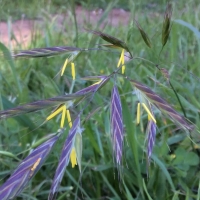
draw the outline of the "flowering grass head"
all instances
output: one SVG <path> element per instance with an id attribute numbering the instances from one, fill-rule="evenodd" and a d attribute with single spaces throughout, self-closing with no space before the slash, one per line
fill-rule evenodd
<path id="1" fill-rule="evenodd" d="M 122 108 L 119 94 L 118 90 L 116 86 L 114 86 L 112 91 L 111 100 L 111 123 L 110 121 L 111 127 L 111 134 L 113 149 L 115 160 L 118 165 L 122 164 L 121 163 L 123 148 L 123 143 L 124 133 L 122 115 Z"/>
<path id="2" fill-rule="evenodd" d="M 74 148 L 74 144 L 76 136 L 76 134 L 81 134 L 80 121 L 80 116 L 78 116 L 74 121 L 63 147 L 59 161 L 58 166 L 55 173 L 52 185 L 50 191 L 49 198 L 47 199 L 51 200 L 54 199 L 58 188 L 60 184 L 64 174 L 66 167 L 68 165 L 70 158 L 71 153 L 72 155 L 72 159 L 71 157 L 73 167 L 75 162 L 76 164 L 76 153 Z"/>
<path id="3" fill-rule="evenodd" d="M 187 120 L 176 111 L 163 99 L 155 93 L 149 88 L 143 84 L 136 81 L 131 81 L 131 82 L 134 86 L 138 90 L 142 93 L 143 97 L 144 100 L 144 98 L 150 102 L 155 106 L 162 112 L 168 116 L 172 121 L 181 127 L 185 130 L 186 130 L 190 131 L 194 129 L 193 125 L 186 121 Z"/>
<path id="4" fill-rule="evenodd" d="M 69 130 L 68 134 L 63 144 L 58 163 L 52 182 L 48 198 L 50 200 L 56 199 L 57 194 L 64 192 L 59 190 L 61 183 L 66 171 L 66 167 L 71 163 L 70 167 L 72 171 L 77 167 L 81 173 L 82 155 L 83 150 L 84 164 L 84 170 L 88 170 L 88 166 L 94 169 L 98 169 L 95 178 L 97 185 L 97 198 L 102 197 L 99 192 L 102 186 L 98 183 L 100 175 L 103 179 L 103 185 L 104 196 L 108 197 L 109 194 L 104 188 L 107 184 L 118 200 L 119 198 L 114 189 L 116 183 L 112 184 L 108 183 L 107 178 L 102 174 L 109 168 L 106 166 L 110 159 L 104 149 L 107 144 L 107 136 L 111 135 L 111 142 L 114 160 L 113 165 L 117 166 L 117 170 L 124 169 L 123 161 L 127 160 L 135 167 L 126 169 L 130 175 L 134 174 L 134 180 L 130 179 L 127 185 L 134 185 L 130 192 L 124 181 L 123 183 L 128 197 L 132 198 L 131 193 L 138 194 L 134 196 L 144 200 L 146 195 L 151 199 L 144 181 L 144 174 L 143 165 L 140 161 L 141 146 L 137 140 L 137 130 L 136 126 L 146 120 L 145 124 L 147 125 L 146 131 L 147 145 L 145 152 L 147 152 L 148 167 L 152 158 L 164 173 L 165 177 L 161 180 L 167 180 L 174 190 L 173 182 L 169 177 L 169 172 L 158 158 L 154 159 L 153 152 L 156 138 L 156 131 L 160 129 L 159 125 L 161 120 L 154 111 L 158 108 L 161 112 L 169 117 L 173 123 L 177 125 L 187 132 L 191 132 L 194 128 L 192 124 L 169 104 L 149 87 L 132 78 L 133 75 L 136 79 L 143 79 L 145 75 L 141 78 L 137 73 L 137 69 L 134 62 L 143 62 L 147 60 L 139 57 L 133 57 L 129 43 L 97 30 L 89 30 L 87 31 L 99 37 L 109 44 L 98 45 L 94 48 L 82 48 L 63 46 L 30 49 L 20 51 L 12 55 L 15 58 L 28 58 L 49 57 L 61 54 L 69 54 L 59 72 L 60 74 L 59 80 L 66 80 L 69 90 L 64 87 L 68 92 L 58 96 L 20 105 L 16 107 L 0 111 L 0 119 L 4 119 L 23 114 L 32 113 L 47 109 L 52 109 L 51 113 L 45 117 L 44 123 L 59 123 L 60 130 Z M 0 188 L 0 200 L 12 199 L 19 195 L 41 167 L 61 134 L 57 134 L 45 140 L 30 153 L 19 165 L 10 177 Z M 82 70 L 77 61 L 78 57 L 83 55 L 85 61 L 80 63 L 84 66 L 86 59 L 85 54 L 91 51 L 98 51 L 98 57 L 102 51 L 110 54 L 117 55 L 111 64 L 106 63 L 106 70 L 102 70 L 102 64 L 100 70 L 95 68 L 95 70 L 102 73 L 95 76 L 88 76 L 89 70 Z M 165 16 L 162 33 L 162 48 L 167 44 L 171 27 L 172 6 L 168 5 Z M 89 135 L 94 152 L 89 151 L 88 157 L 84 157 L 83 145 L 86 140 L 83 140 L 81 122 L 83 122 L 87 133 L 90 131 Z M 153 38 L 149 37 L 137 21 L 136 24 L 145 43 L 150 51 L 153 46 Z M 132 97 L 132 87 L 134 87 L 138 99 L 136 123 L 133 116 L 135 113 L 135 103 Z M 170 84 L 171 77 L 166 69 L 157 67 L 155 70 L 159 69 Z M 98 119 L 103 120 L 102 125 L 99 121 L 92 117 L 90 126 L 87 130 L 87 125 L 88 120 L 93 113 L 98 114 Z M 101 106 L 94 112 L 87 113 L 91 106 L 95 106 L 101 102 Z M 101 159 L 101 166 L 91 163 L 98 158 Z M 132 159 L 123 159 L 123 155 L 129 156 L 131 151 L 133 155 Z M 83 89 L 80 85 L 84 85 L 86 81 L 93 82 Z M 94 186 L 89 181 L 84 185 L 89 185 L 92 191 Z M 82 185 L 77 184 L 79 189 L 85 194 L 82 189 Z M 108 93 L 111 94 L 108 98 L 104 96 Z M 145 113 L 148 117 L 140 118 Z M 126 137 L 129 145 L 124 143 Z M 90 163 L 84 162 L 90 158 Z M 139 139 L 145 140 L 142 135 Z M 70 75 L 68 76 L 68 69 L 70 69 Z M 105 71 L 109 74 L 102 75 Z M 80 78 L 83 74 L 87 77 Z M 125 88 L 129 88 L 128 93 Z M 102 127 L 98 129 L 100 123 Z M 69 176 L 73 180 L 70 172 Z M 56 117 L 57 120 L 51 120 Z M 91 198 L 89 194 L 87 199 Z M 64 195 L 63 198 L 69 198 Z M 125 95 L 129 95 L 128 99 Z"/>

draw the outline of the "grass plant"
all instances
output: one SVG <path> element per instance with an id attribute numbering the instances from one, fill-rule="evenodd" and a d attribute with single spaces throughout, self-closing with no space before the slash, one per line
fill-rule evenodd
<path id="1" fill-rule="evenodd" d="M 62 25 L 67 29 L 59 29 L 55 21 L 45 24 L 45 35 L 34 38 L 27 50 L 10 51 L 1 42 L 0 47 L 4 56 L 1 61 L 0 86 L 0 103 L 1 107 L 0 116 L 0 199 L 4 200 L 16 198 L 23 199 L 119 199 L 137 200 L 149 199 L 181 199 L 188 200 L 199 199 L 199 118 L 199 73 L 199 43 L 200 33 L 197 28 L 199 24 L 199 13 L 200 5 L 195 1 L 190 1 L 186 4 L 179 2 L 156 4 L 157 8 L 152 7 L 148 9 L 144 6 L 146 2 L 136 3 L 129 1 L 130 12 L 133 19 L 129 26 L 113 27 L 106 26 L 100 31 L 99 25 L 105 20 L 109 12 L 117 3 L 110 2 L 103 16 L 94 28 L 90 24 L 86 24 L 83 31 L 78 30 L 75 13 L 71 10 L 73 22 L 69 28 L 69 20 Z M 90 2 L 84 1 L 85 6 Z M 72 3 L 70 9 L 74 8 Z"/>

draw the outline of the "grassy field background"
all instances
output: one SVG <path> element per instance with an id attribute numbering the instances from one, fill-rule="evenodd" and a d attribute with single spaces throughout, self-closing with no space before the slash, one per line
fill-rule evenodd
<path id="1" fill-rule="evenodd" d="M 158 65 L 169 72 L 171 82 L 181 101 L 187 117 L 197 128 L 190 134 L 186 131 L 180 129 L 158 111 L 156 112 L 157 126 L 156 142 L 153 152 L 151 164 L 147 174 L 146 153 L 146 132 L 147 116 L 143 113 L 140 125 L 136 125 L 136 119 L 137 99 L 129 82 L 119 76 L 117 80 L 122 103 L 124 125 L 126 130 L 124 143 L 122 171 L 123 175 L 119 181 L 117 168 L 113 160 L 112 145 L 110 141 L 110 97 L 113 84 L 113 80 L 100 90 L 95 96 L 91 104 L 86 107 L 80 119 L 85 120 L 89 114 L 94 113 L 83 125 L 83 145 L 82 170 L 80 174 L 78 167 L 71 168 L 71 164 L 66 168 L 57 199 L 98 199 L 159 200 L 163 199 L 186 200 L 200 199 L 199 146 L 200 139 L 199 135 L 200 121 L 199 117 L 200 99 L 200 30 L 200 5 L 198 1 L 171 1 L 173 8 L 173 24 L 168 42 L 159 56 L 162 46 L 161 39 L 162 27 L 167 1 L 102 1 L 63 1 L 59 0 L 49 1 L 21 1 L 2 1 L 1 8 L 0 20 L 8 23 L 20 19 L 37 19 L 43 22 L 42 33 L 32 38 L 26 49 L 56 46 L 75 46 L 83 48 L 95 47 L 106 42 L 101 39 L 77 27 L 74 9 L 78 6 L 92 10 L 102 8 L 105 12 L 96 24 L 84 23 L 85 28 L 100 30 L 122 40 L 128 44 L 134 59 L 126 64 L 126 75 L 146 85 L 163 98 L 182 115 L 184 115 L 176 96 L 167 81 L 155 66 Z M 78 91 L 92 83 L 79 79 L 86 76 L 107 75 L 113 72 L 116 68 L 120 52 L 110 49 L 107 51 L 91 51 L 82 53 L 75 61 L 76 69 L 76 81 L 72 81 L 70 69 L 66 69 L 64 76 L 57 75 L 68 55 L 60 55 L 48 58 L 21 59 L 13 60 L 2 57 L 0 61 L 0 109 L 4 110 L 22 104 Z M 58 118 L 42 124 L 53 109 L 45 109 L 41 111 L 0 120 L 0 181 L 2 185 L 17 166 L 30 152 L 32 145 L 41 138 L 48 134 L 56 132 L 59 128 L 60 122 Z M 43 200 L 47 198 L 64 140 L 68 132 L 69 128 L 66 124 L 67 130 L 56 145 L 45 163 L 17 199 Z M 133 20 L 128 24 L 113 27 L 105 24 L 103 30 L 100 24 L 106 22 L 109 12 L 114 8 L 122 8 L 129 12 L 132 19 L 136 18 L 152 41 L 152 48 L 148 48 L 144 42 Z M 60 27 L 51 15 L 58 14 L 62 15 L 67 12 L 71 14 Z M 84 103 L 72 110 L 72 119 L 83 108 Z M 21 49 L 22 47 L 19 43 L 14 49 Z M 1 45 L 1 51 L 5 49 Z"/>

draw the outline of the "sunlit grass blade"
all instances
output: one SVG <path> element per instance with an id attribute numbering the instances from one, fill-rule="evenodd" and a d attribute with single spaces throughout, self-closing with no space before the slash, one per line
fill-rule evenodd
<path id="1" fill-rule="evenodd" d="M 46 141 L 42 144 L 33 150 L 21 163 L 14 172 L 5 183 L 1 186 L 0 187 L 0 199 L 3 200 L 12 199 L 21 193 L 22 191 L 30 180 L 37 172 L 41 167 L 44 162 L 52 149 L 55 143 L 58 139 L 63 130 L 58 130 L 58 134 Z"/>
<path id="2" fill-rule="evenodd" d="M 172 23 L 171 25 L 172 10 L 172 4 L 168 3 L 167 6 L 164 17 L 164 20 L 162 30 L 162 43 L 163 47 L 164 47 L 168 40 L 170 34 Z"/>
<path id="3" fill-rule="evenodd" d="M 40 100 L 35 102 L 22 105 L 17 107 L 2 111 L 0 111 L 0 119 L 16 116 L 22 114 L 28 113 L 41 110 L 50 107 L 57 106 L 63 103 L 70 102 L 72 105 L 72 102 L 78 99 L 80 99 L 84 97 L 84 96 L 87 92 L 83 94 L 78 93 L 76 94 L 71 94 L 60 96 L 55 97 L 43 100 Z"/>
<path id="4" fill-rule="evenodd" d="M 113 151 L 115 155 L 115 159 L 117 164 L 120 165 L 121 163 L 123 147 L 123 142 L 124 132 L 123 127 L 122 112 L 122 108 L 120 98 L 117 87 L 115 86 L 113 87 L 111 98 L 111 132 L 113 147 Z"/>
<path id="5" fill-rule="evenodd" d="M 119 39 L 112 36 L 108 34 L 106 34 L 100 31 L 92 30 L 84 29 L 87 31 L 94 34 L 94 35 L 98 35 L 99 36 L 104 40 L 112 44 L 117 47 L 120 47 L 124 49 L 130 53 L 131 56 L 131 53 L 126 43 L 121 40 L 119 40 Z"/>
<path id="6" fill-rule="evenodd" d="M 150 48 L 151 48 L 152 44 L 151 45 L 151 41 L 147 34 L 142 28 L 136 20 L 135 21 L 136 25 L 138 29 L 139 30 L 142 37 L 146 45 Z"/>
<path id="7" fill-rule="evenodd" d="M 30 58 L 47 57 L 52 56 L 65 53 L 78 52 L 80 52 L 82 49 L 76 47 L 62 46 L 59 46 L 55 47 L 50 47 L 42 48 L 38 48 L 27 50 L 21 50 L 18 52 L 11 55 L 15 58 L 21 57 L 26 58 Z"/>
<path id="8" fill-rule="evenodd" d="M 57 192 L 59 186 L 61 182 L 65 171 L 70 159 L 70 155 L 73 147 L 74 145 L 75 137 L 77 133 L 81 132 L 80 123 L 80 116 L 78 116 L 74 121 L 71 129 L 70 130 L 66 140 L 63 147 L 61 155 L 59 161 L 58 166 L 55 173 L 52 185 L 50 191 L 49 198 L 47 199 L 51 200 L 55 199 L 55 196 Z"/>
<path id="9" fill-rule="evenodd" d="M 176 111 L 163 99 L 151 90 L 151 89 L 144 85 L 136 81 L 131 80 L 132 83 L 135 87 L 136 88 L 145 95 L 147 99 L 159 109 L 166 114 L 167 114 L 172 121 L 184 129 L 187 130 L 191 131 L 194 128 L 193 125 L 186 121 L 187 120 Z"/>

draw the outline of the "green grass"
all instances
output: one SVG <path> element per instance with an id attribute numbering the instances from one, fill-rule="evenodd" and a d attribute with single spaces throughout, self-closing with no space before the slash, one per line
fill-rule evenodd
<path id="1" fill-rule="evenodd" d="M 183 112 L 177 98 L 166 80 L 155 65 L 159 64 L 160 68 L 165 68 L 170 73 L 170 80 L 179 96 L 184 108 L 187 117 L 196 127 L 196 131 L 191 133 L 191 139 L 187 132 L 179 129 L 158 111 L 155 114 L 157 121 L 157 131 L 156 142 L 153 152 L 151 165 L 147 175 L 146 156 L 146 133 L 147 115 L 143 112 L 141 124 L 136 126 L 137 97 L 131 94 L 132 88 L 127 80 L 119 77 L 117 81 L 122 104 L 124 125 L 126 131 L 124 143 L 122 171 L 123 175 L 121 180 L 118 180 L 118 171 L 113 159 L 110 137 L 110 98 L 114 80 L 113 79 L 96 94 L 92 102 L 85 109 L 80 119 L 84 120 L 90 113 L 95 112 L 83 125 L 83 144 L 82 171 L 80 175 L 78 167 L 72 169 L 70 164 L 65 172 L 58 199 L 135 199 L 139 200 L 148 199 L 158 200 L 163 199 L 181 199 L 188 200 L 199 199 L 199 132 L 200 122 L 199 118 L 200 80 L 200 56 L 199 45 L 200 31 L 198 33 L 200 4 L 196 1 L 172 1 L 173 7 L 173 20 L 180 19 L 196 27 L 197 31 L 192 30 L 182 23 L 174 21 L 168 41 L 161 54 L 160 59 L 158 57 L 162 47 L 161 38 L 164 11 L 166 6 L 166 1 L 156 1 L 155 8 L 144 0 L 135 4 L 131 0 L 123 6 L 121 0 L 112 6 L 117 7 L 129 8 L 132 16 L 136 18 L 151 40 L 152 44 L 151 49 L 145 44 L 136 25 L 129 24 L 118 27 L 105 26 L 103 32 L 127 42 L 135 59 L 126 64 L 126 74 L 133 79 L 145 84 L 160 96 L 165 99 L 183 116 Z M 49 58 L 18 59 L 12 62 L 2 58 L 0 68 L 0 109 L 4 110 L 26 103 L 61 95 L 70 91 L 75 92 L 92 84 L 79 78 L 112 73 L 115 69 L 121 52 L 111 51 L 95 51 L 83 52 L 75 61 L 77 76 L 73 87 L 72 83 L 70 67 L 67 67 L 63 77 L 56 76 L 68 55 L 60 55 Z M 0 151 L 7 151 L 22 161 L 30 152 L 31 146 L 41 138 L 50 133 L 56 132 L 60 125 L 60 119 L 54 119 L 44 124 L 43 123 L 52 110 L 46 109 L 41 111 L 1 120 L 0 125 Z M 45 20 L 44 35 L 33 38 L 28 48 L 32 48 L 52 46 L 63 46 L 94 47 L 95 44 L 105 44 L 105 41 L 90 33 L 79 31 L 77 38 L 75 22 L 69 27 L 68 19 L 63 23 L 64 30 L 58 27 L 53 20 Z M 44 165 L 30 182 L 22 193 L 20 199 L 47 199 L 51 184 L 58 162 L 63 143 L 67 134 L 67 130 L 54 148 Z M 10 15 L 14 19 L 19 19 L 24 13 L 29 18 L 47 19 L 45 13 L 63 13 L 63 10 L 70 10 L 72 5 L 57 0 L 45 7 L 45 1 L 41 1 L 40 5 L 35 2 L 28 6 L 26 1 L 9 2 L 2 4 L 1 20 L 7 20 Z M 0 183 L 3 184 L 20 162 L 8 154 L 0 152 Z M 82 2 L 83 7 L 91 8 L 101 6 L 105 9 L 111 5 L 105 1 L 96 1 L 92 4 L 89 0 Z M 77 113 L 82 109 L 85 104 L 84 102 L 72 110 L 72 118 L 76 117 Z M 92 29 L 97 27 L 88 27 Z M 96 113 L 95 110 L 100 107 Z M 19 9 L 15 9 L 16 5 Z"/>

